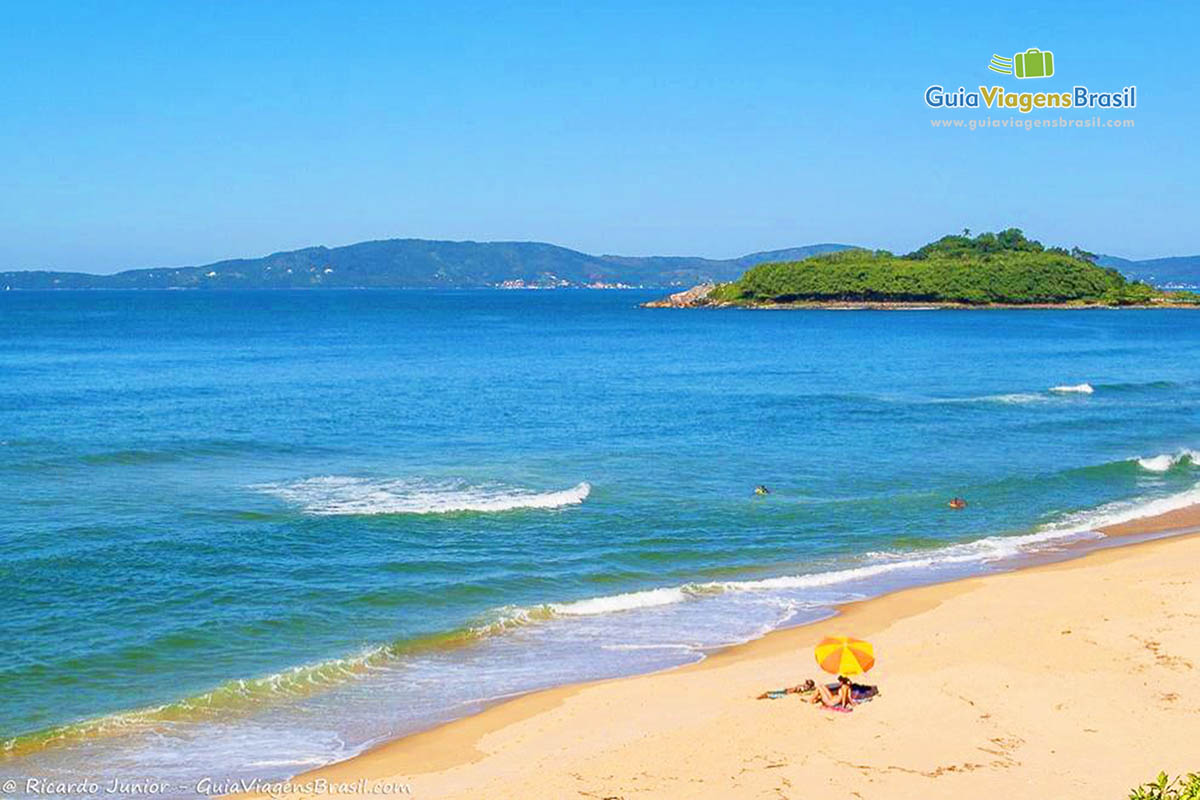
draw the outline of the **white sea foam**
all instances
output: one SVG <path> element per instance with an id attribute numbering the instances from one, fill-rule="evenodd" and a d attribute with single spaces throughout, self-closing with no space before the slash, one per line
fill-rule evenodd
<path id="1" fill-rule="evenodd" d="M 990 396 L 982 399 L 1008 404 L 1020 404 L 1041 402 L 1047 399 L 1043 396 L 1038 394 L 1024 393 L 1010 393 Z"/>
<path id="2" fill-rule="evenodd" d="M 1157 516 L 1193 505 L 1200 504 L 1200 483 L 1190 489 L 1168 496 L 1147 500 L 1118 501 L 1100 506 L 1094 509 L 1067 515 L 1047 529 L 1068 532 L 1094 531 L 1098 529 L 1139 519 Z"/>
<path id="3" fill-rule="evenodd" d="M 1163 454 L 1152 457 L 1137 458 L 1137 462 L 1140 467 L 1149 471 L 1156 472 L 1164 472 L 1170 469 L 1176 462 L 1174 457 L 1169 454 Z"/>
<path id="4" fill-rule="evenodd" d="M 1092 385 L 1088 383 L 1082 383 L 1074 385 L 1064 385 L 1054 386 L 1049 389 L 1050 392 L 1061 393 L 1070 393 L 1091 394 L 1095 391 Z"/>
<path id="5" fill-rule="evenodd" d="M 970 397 L 952 398 L 942 398 L 932 401 L 940 404 L 987 403 L 1020 404 L 1046 402 L 1050 400 L 1046 395 L 1034 393 L 1003 393 Z"/>
<path id="6" fill-rule="evenodd" d="M 461 482 L 433 482 L 418 480 L 385 480 L 346 476 L 323 476 L 289 483 L 267 484 L 252 487 L 302 507 L 307 514 L 319 515 L 437 514 L 459 512 L 500 512 L 521 509 L 553 509 L 582 503 L 590 495 L 591 487 L 586 481 L 568 489 L 540 492 L 500 485 L 471 485 Z"/>
<path id="7" fill-rule="evenodd" d="M 681 586 L 655 589 L 593 598 L 565 603 L 552 603 L 547 606 L 556 616 L 587 616 L 674 604 L 688 599 L 690 586 Z"/>
<path id="8" fill-rule="evenodd" d="M 1137 458 L 1137 464 L 1143 469 L 1153 472 L 1166 472 L 1174 467 L 1187 464 L 1200 465 L 1200 452 L 1189 450 L 1184 450 L 1174 454 L 1162 454 L 1150 457 Z"/>
<path id="9" fill-rule="evenodd" d="M 248 768 L 275 767 L 290 767 L 319 766 L 327 763 L 329 759 L 325 757 L 312 757 L 308 758 L 284 759 L 268 759 L 245 762 L 244 766 Z"/>
<path id="10" fill-rule="evenodd" d="M 694 645 L 679 643 L 639 644 L 610 643 L 601 645 L 601 648 L 605 650 L 629 652 L 634 651 L 659 650 L 671 650 L 694 651 L 698 648 Z"/>

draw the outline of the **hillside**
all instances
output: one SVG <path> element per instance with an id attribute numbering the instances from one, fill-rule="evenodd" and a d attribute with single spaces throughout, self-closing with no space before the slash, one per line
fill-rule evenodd
<path id="1" fill-rule="evenodd" d="M 1200 255 L 1159 258 L 1134 261 L 1113 256 L 1101 255 L 1096 262 L 1102 266 L 1115 268 L 1131 279 L 1138 280 L 1167 289 L 1200 289 Z"/>
<path id="2" fill-rule="evenodd" d="M 251 259 L 235 259 L 199 266 L 131 270 L 104 276 L 84 273 L 37 271 L 0 273 L 0 288 L 28 289 L 299 288 L 466 288 L 504 286 L 583 286 L 601 284 L 665 287 L 734 279 L 746 269 L 759 263 L 786 258 L 804 258 L 817 253 L 848 249 L 847 245 L 825 244 L 753 254 L 734 259 L 721 260 L 692 257 L 641 257 L 595 256 L 546 243 L 530 242 L 459 242 L 410 239 L 397 239 L 365 242 L 337 248 L 313 247 Z"/>
<path id="3" fill-rule="evenodd" d="M 794 303 L 921 303 L 972 305 L 1127 305 L 1168 302 L 1194 302 L 1195 296 L 1171 296 L 1142 283 L 1129 281 L 1116 270 L 1093 264 L 1094 255 L 1078 249 L 1046 248 L 1014 228 L 994 234 L 986 233 L 975 236 L 946 236 L 900 258 L 886 251 L 851 250 L 815 256 L 804 260 L 762 264 L 749 269 L 739 280 L 712 288 L 698 304 L 770 305 Z"/>

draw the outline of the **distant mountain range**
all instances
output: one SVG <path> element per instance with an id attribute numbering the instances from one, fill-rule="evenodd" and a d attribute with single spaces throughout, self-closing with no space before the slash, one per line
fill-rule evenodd
<path id="1" fill-rule="evenodd" d="M 534 242 L 459 242 L 410 239 L 369 241 L 337 248 L 313 247 L 251 259 L 235 259 L 199 266 L 128 270 L 108 276 L 74 272 L 18 271 L 0 273 L 0 289 L 319 288 L 423 288 L 641 286 L 658 288 L 737 279 L 747 268 L 769 261 L 798 260 L 820 253 L 849 249 L 848 245 L 820 244 L 752 254 L 733 259 L 719 260 L 694 257 L 591 255 L 550 244 Z"/>
<path id="2" fill-rule="evenodd" d="M 851 249 L 850 245 L 826 243 L 755 253 L 732 259 L 710 259 L 701 257 L 592 255 L 546 243 L 532 242 L 460 242 L 394 238 L 331 248 L 320 246 L 272 254 L 261 258 L 228 260 L 205 265 L 129 270 L 110 275 L 47 271 L 0 271 L 0 289 L 314 288 L 429 288 L 638 286 L 664 288 L 737 280 L 748 268 L 767 262 L 800 260 L 816 254 Z M 1104 255 L 1097 263 L 1118 269 L 1128 277 L 1168 288 L 1200 288 L 1200 255 L 1135 261 Z"/>
<path id="3" fill-rule="evenodd" d="M 1099 265 L 1117 269 L 1129 278 L 1167 289 L 1200 289 L 1200 255 L 1172 257 L 1134 261 L 1113 256 L 1102 255 L 1096 260 Z"/>

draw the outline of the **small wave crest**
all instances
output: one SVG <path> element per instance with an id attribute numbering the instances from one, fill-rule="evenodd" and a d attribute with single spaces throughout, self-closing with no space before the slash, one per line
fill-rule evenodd
<path id="1" fill-rule="evenodd" d="M 1061 385 L 1050 387 L 1049 392 L 1059 393 L 1092 394 L 1096 391 L 1090 383 L 1082 383 L 1071 385 Z"/>
<path id="2" fill-rule="evenodd" d="M 553 614 L 559 616 L 588 616 L 668 605 L 684 601 L 698 589 L 695 585 L 690 584 L 686 586 L 661 588 L 592 598 L 570 602 L 549 604 L 548 607 Z"/>
<path id="3" fill-rule="evenodd" d="M 1192 450 L 1184 450 L 1173 454 L 1169 453 L 1148 457 L 1137 458 L 1136 463 L 1143 469 L 1151 472 L 1162 473 L 1177 467 L 1193 465 L 1200 466 L 1200 452 Z"/>
<path id="4" fill-rule="evenodd" d="M 253 488 L 302 507 L 305 513 L 321 516 L 344 515 L 366 515 L 435 514 L 474 512 L 479 513 L 501 512 L 522 509 L 552 509 L 581 504 L 590 494 L 591 484 L 582 482 L 571 488 L 546 492 L 539 492 L 500 485 L 472 485 L 461 482 L 432 482 L 420 480 L 385 480 L 346 476 L 323 476 L 288 483 L 262 484 Z"/>

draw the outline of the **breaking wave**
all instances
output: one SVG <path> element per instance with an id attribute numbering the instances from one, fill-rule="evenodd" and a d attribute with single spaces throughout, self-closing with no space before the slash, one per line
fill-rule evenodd
<path id="1" fill-rule="evenodd" d="M 322 516 L 341 515 L 361 515 L 438 514 L 471 512 L 482 513 L 501 512 L 522 509 L 552 509 L 581 504 L 590 494 L 591 484 L 582 482 L 571 488 L 546 492 L 538 492 L 500 485 L 470 485 L 463 482 L 433 482 L 418 480 L 386 480 L 347 476 L 322 476 L 289 483 L 263 484 L 253 488 L 302 507 L 305 513 Z"/>
<path id="2" fill-rule="evenodd" d="M 1200 504 L 1200 483 L 1190 489 L 1170 495 L 1151 499 L 1137 499 L 1107 503 L 1093 509 L 1067 514 L 1051 525 L 1045 527 L 1047 531 L 1075 532 L 1092 531 L 1140 519 L 1154 517 L 1194 505 Z"/>
<path id="3" fill-rule="evenodd" d="M 1146 471 L 1162 473 L 1177 467 L 1192 465 L 1200 466 L 1200 452 L 1192 450 L 1185 450 L 1172 454 L 1170 453 L 1136 459 L 1137 465 Z"/>
<path id="4" fill-rule="evenodd" d="M 667 605 L 686 600 L 690 594 L 697 593 L 698 589 L 695 585 L 690 584 L 685 586 L 654 589 L 593 598 L 571 602 L 549 604 L 548 608 L 555 616 L 586 616 Z"/>
<path id="5" fill-rule="evenodd" d="M 1050 392 L 1063 393 L 1094 394 L 1095 389 L 1091 384 L 1086 383 L 1071 385 L 1064 385 L 1054 386 L 1049 389 Z"/>

